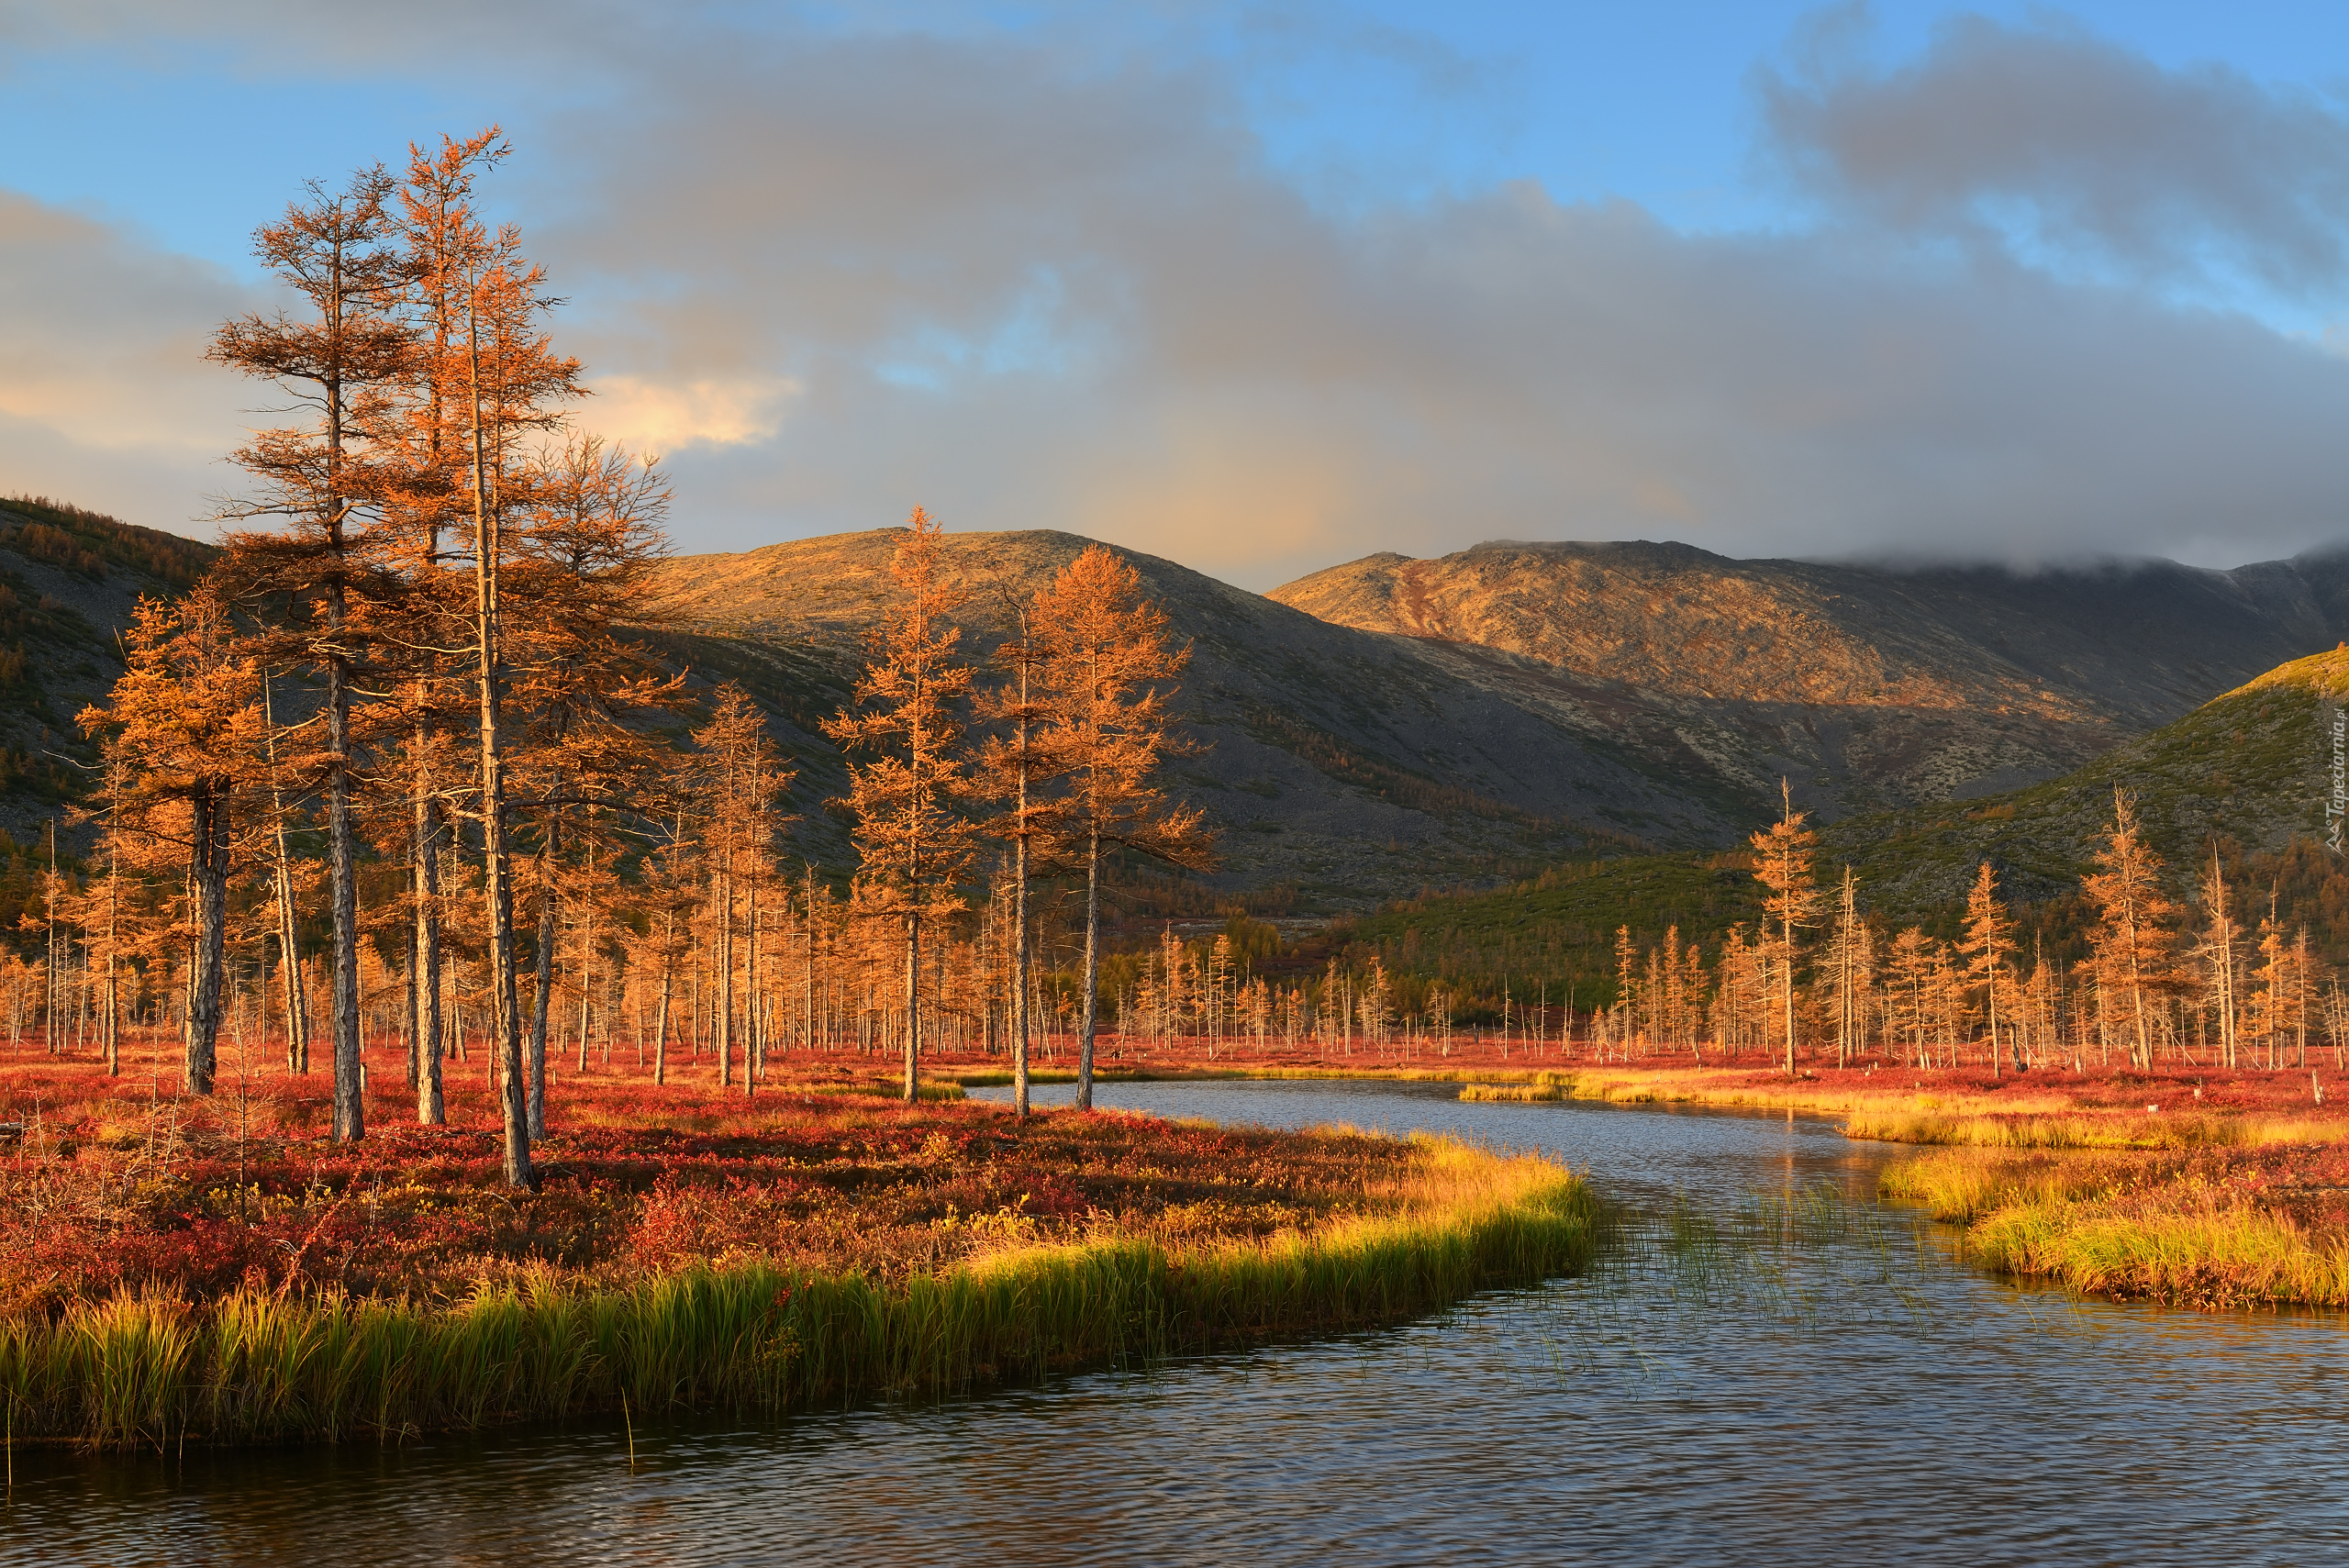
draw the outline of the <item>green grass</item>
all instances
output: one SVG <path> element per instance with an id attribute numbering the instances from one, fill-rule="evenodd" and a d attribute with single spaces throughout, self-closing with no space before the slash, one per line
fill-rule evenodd
<path id="1" fill-rule="evenodd" d="M 1533 1282 L 1582 1268 L 1592 1249 L 1596 1207 L 1578 1177 L 1549 1162 L 1420 1140 L 1430 1203 L 1397 1216 L 1344 1221 L 1315 1233 L 1170 1250 L 1130 1237 L 1010 1251 L 891 1286 L 857 1274 L 822 1274 L 758 1263 L 654 1277 L 624 1290 L 569 1291 L 544 1281 L 484 1285 L 448 1308 L 334 1296 L 287 1298 L 245 1291 L 205 1305 L 150 1293 L 75 1305 L 57 1318 L 0 1323 L 0 1392 L 15 1438 L 127 1448 L 194 1440 L 219 1443 L 379 1438 L 615 1409 L 772 1412 L 876 1396 L 931 1397 L 1073 1368 L 1134 1363 L 1278 1335 L 1366 1328 L 1428 1312 L 1491 1284 Z"/>

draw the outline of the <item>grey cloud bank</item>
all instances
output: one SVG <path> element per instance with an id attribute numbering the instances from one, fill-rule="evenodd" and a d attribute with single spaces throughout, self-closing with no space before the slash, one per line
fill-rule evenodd
<path id="1" fill-rule="evenodd" d="M 743 33 L 692 14 L 663 35 L 601 51 L 595 96 L 515 118 L 546 188 L 492 193 L 540 211 L 529 233 L 573 298 L 562 339 L 608 379 L 578 417 L 669 449 L 683 549 L 724 549 L 893 521 L 921 503 L 960 529 L 1052 526 L 1119 540 L 1260 588 L 1375 549 L 1434 554 L 1486 538 L 1672 537 L 1727 553 L 2038 559 L 2161 553 L 2216 565 L 2288 552 L 2349 533 L 2349 363 L 2320 346 L 2178 294 L 2196 269 L 2233 268 L 2304 301 L 2339 297 L 2343 122 L 2327 108 L 2221 72 L 2171 72 L 2073 31 L 1959 28 L 1897 71 L 1817 68 L 1756 77 L 1771 161 L 1818 197 L 1820 221 L 1776 234 L 1678 233 L 1633 205 L 1561 205 L 1530 182 L 1336 216 L 1272 171 L 1224 74 L 1204 58 L 980 32 Z M 233 442 L 235 389 L 195 362 L 160 380 L 158 437 L 123 445 L 6 401 L 0 458 L 150 521 L 178 522 L 200 459 Z M 146 262 L 180 282 L 107 330 L 174 348 L 199 341 L 232 290 L 164 257 Z M 88 223 L 57 245 L 128 266 L 132 242 Z M 2021 239 L 1985 218 L 2021 203 L 2034 216 Z M 11 311 L 0 354 L 31 330 Z M 2040 265 L 2053 247 L 2096 266 Z M 59 319 L 105 306 L 75 295 Z"/>

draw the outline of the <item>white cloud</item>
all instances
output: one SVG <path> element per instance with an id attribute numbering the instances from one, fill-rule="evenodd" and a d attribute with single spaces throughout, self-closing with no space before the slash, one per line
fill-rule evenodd
<path id="1" fill-rule="evenodd" d="M 781 428 L 786 406 L 802 390 L 790 379 L 774 376 L 740 376 L 667 383 L 628 374 L 607 374 L 591 378 L 594 397 L 573 411 L 573 424 L 649 453 L 670 454 L 687 448 L 739 446 L 771 441 Z"/>

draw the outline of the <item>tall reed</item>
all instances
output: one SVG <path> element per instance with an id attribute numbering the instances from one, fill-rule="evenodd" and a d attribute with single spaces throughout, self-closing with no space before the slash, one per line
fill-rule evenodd
<path id="1" fill-rule="evenodd" d="M 823 1273 L 759 1263 L 651 1276 L 621 1290 L 564 1289 L 551 1275 L 481 1286 L 446 1307 L 328 1295 L 290 1297 L 243 1290 L 202 1306 L 150 1291 L 73 1306 L 57 1318 L 0 1322 L 0 1385 L 18 1439 L 78 1440 L 102 1446 L 376 1438 L 617 1408 L 773 1411 L 878 1394 L 926 1396 L 1075 1367 L 1125 1364 L 1278 1334 L 1367 1328 L 1437 1308 L 1487 1284 L 1528 1282 L 1580 1269 L 1593 1250 L 1596 1207 L 1578 1177 L 1552 1162 L 1421 1139 L 1395 1214 L 1338 1221 L 1310 1233 L 1171 1249 L 1115 1232 L 1081 1243 L 1006 1251 L 890 1286 L 856 1273 Z"/>

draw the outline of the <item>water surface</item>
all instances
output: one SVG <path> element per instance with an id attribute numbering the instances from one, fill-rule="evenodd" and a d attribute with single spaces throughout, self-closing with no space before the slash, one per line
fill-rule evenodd
<path id="1" fill-rule="evenodd" d="M 619 1426 L 598 1422 L 373 1449 L 102 1457 L 20 1452 L 0 1529 L 0 1564 L 352 1561 L 386 1564 L 515 1562 L 1221 1563 L 2349 1562 L 2349 1432 L 2343 1420 L 2349 1340 L 2337 1318 L 2205 1316 L 2084 1301 L 1985 1279 L 1955 1258 L 1938 1227 L 1869 1201 L 1887 1151 L 1811 1118 L 1563 1105 L 1459 1104 L 1442 1086 L 1315 1082 L 1105 1085 L 1103 1103 L 1226 1120 L 1441 1129 L 1559 1154 L 1635 1216 L 1631 1239 L 1586 1278 L 1478 1297 L 1441 1318 L 1380 1333 L 1180 1361 L 1144 1373 L 1095 1373 L 928 1407 L 868 1406 L 747 1429 L 711 1422 L 636 1428 L 636 1474 Z"/>

